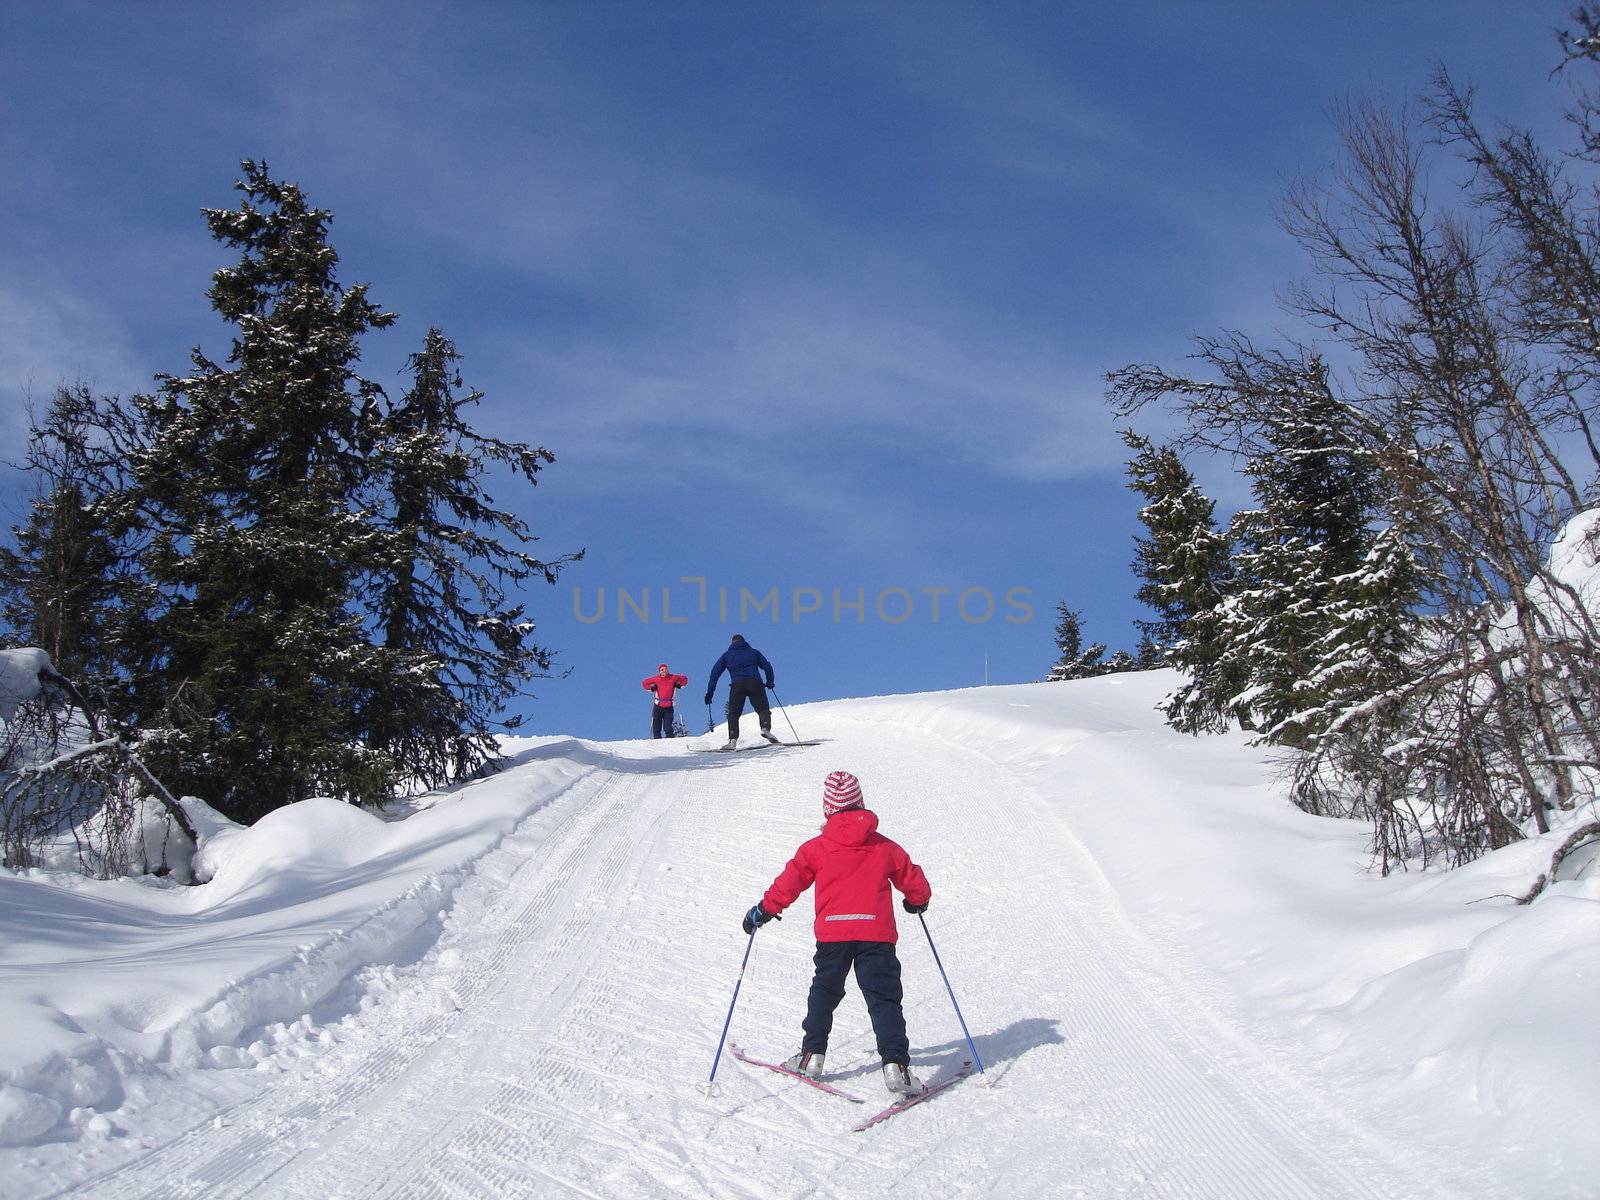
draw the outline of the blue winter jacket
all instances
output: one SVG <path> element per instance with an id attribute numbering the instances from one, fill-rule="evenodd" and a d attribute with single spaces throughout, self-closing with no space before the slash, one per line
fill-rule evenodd
<path id="1" fill-rule="evenodd" d="M 710 674 L 707 689 L 707 695 L 713 693 L 724 670 L 728 672 L 731 680 L 746 678 L 753 679 L 764 675 L 766 686 L 770 689 L 774 684 L 774 672 L 772 666 L 762 653 L 745 643 L 736 642 L 730 645 L 715 664 Z"/>

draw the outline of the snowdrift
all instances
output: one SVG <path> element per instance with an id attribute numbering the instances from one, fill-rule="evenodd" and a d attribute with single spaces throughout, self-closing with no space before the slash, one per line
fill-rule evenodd
<path id="1" fill-rule="evenodd" d="M 94 881 L 66 872 L 0 873 L 0 1146 L 18 1146 L 83 1129 L 100 1108 L 117 1109 L 135 1082 L 167 1069 L 274 1068 L 329 1037 L 324 1026 L 359 1010 L 363 993 L 385 983 L 384 969 L 413 955 L 506 834 L 608 757 L 567 739 L 544 739 L 525 746 L 516 770 L 391 822 L 332 799 L 313 799 L 279 809 L 248 829 L 233 825 L 191 800 L 186 807 L 207 828 L 197 866 L 207 883 L 189 888 L 149 878 Z"/>

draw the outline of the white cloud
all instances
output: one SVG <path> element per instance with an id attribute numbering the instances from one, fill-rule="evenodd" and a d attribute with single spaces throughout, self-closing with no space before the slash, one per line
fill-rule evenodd
<path id="1" fill-rule="evenodd" d="M 15 451 L 26 438 L 29 404 L 42 405 L 59 384 L 81 382 L 98 389 L 121 392 L 134 380 L 148 379 L 150 372 L 143 370 L 124 322 L 118 316 L 93 302 L 64 290 L 58 281 L 51 285 L 25 289 L 0 285 L 0 439 Z M 15 454 L 3 456 L 14 461 Z"/>
<path id="2" fill-rule="evenodd" d="M 759 302 L 743 303 L 736 297 L 715 308 L 689 313 L 630 342 L 561 342 L 533 336 L 490 350 L 498 376 L 493 386 L 474 376 L 492 397 L 532 391 L 530 431 L 542 440 L 590 445 L 622 467 L 665 439 L 691 441 L 713 433 L 733 444 L 782 438 L 790 456 L 830 436 L 877 442 L 888 459 L 938 452 L 996 475 L 1035 480 L 1064 478 L 1119 462 L 1121 451 L 1102 401 L 1101 364 L 1079 362 L 1061 345 L 995 328 L 932 302 L 890 304 L 870 289 L 852 291 L 820 281 L 788 279 L 762 288 Z M 495 408 L 497 419 L 515 421 L 519 405 L 514 399 Z"/>

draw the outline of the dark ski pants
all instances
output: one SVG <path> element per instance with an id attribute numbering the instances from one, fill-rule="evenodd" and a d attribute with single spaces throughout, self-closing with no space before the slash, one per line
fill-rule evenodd
<path id="1" fill-rule="evenodd" d="M 852 966 L 868 1009 L 881 1059 L 890 1062 L 909 1063 L 909 1045 L 902 1006 L 901 969 L 893 943 L 866 941 L 817 942 L 814 978 L 809 992 L 807 1015 L 803 1023 L 802 1051 L 818 1053 L 826 1052 L 836 1008 L 845 994 L 845 981 Z"/>
<path id="2" fill-rule="evenodd" d="M 771 731 L 771 715 L 764 686 L 760 679 L 739 678 L 731 680 L 727 710 L 728 735 L 731 740 L 739 736 L 739 721 L 744 710 L 745 700 L 749 700 L 758 717 L 761 731 Z"/>
<path id="3" fill-rule="evenodd" d="M 675 717 L 675 707 L 671 705 L 652 705 L 652 738 L 670 738 L 674 736 Z"/>

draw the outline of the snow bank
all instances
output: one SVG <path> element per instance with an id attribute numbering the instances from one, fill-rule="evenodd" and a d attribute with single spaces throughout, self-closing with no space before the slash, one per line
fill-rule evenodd
<path id="1" fill-rule="evenodd" d="M 1477 1113 L 1546 1139 L 1592 1149 L 1600 1099 L 1600 1027 L 1593 1019 L 1600 981 L 1600 879 L 1563 884 L 1514 917 L 1491 925 L 1460 945 L 1420 957 L 1361 986 L 1347 1003 L 1318 1012 L 1310 1028 L 1335 1060 L 1366 1071 L 1394 1075 L 1467 1100 Z M 1449 890 L 1466 903 L 1471 891 L 1453 881 Z"/>
<path id="2" fill-rule="evenodd" d="M 249 828 L 233 824 L 213 825 L 196 858 L 196 877 L 209 881 L 209 896 L 215 902 L 231 899 L 259 888 L 280 889 L 286 876 L 310 881 L 322 877 L 338 877 L 383 852 L 397 829 L 370 812 L 330 798 L 314 798 L 270 812 Z"/>
<path id="3" fill-rule="evenodd" d="M 203 885 L 186 888 L 151 879 L 94 880 L 59 872 L 0 873 L 0 1146 L 104 1134 L 93 1109 L 115 1109 L 137 1080 L 168 1070 L 267 1066 L 285 1044 L 327 1036 L 310 1014 L 327 1005 L 360 1004 L 361 981 L 413 950 L 476 867 L 514 828 L 613 755 L 564 738 L 520 742 L 526 761 L 518 771 L 440 798 L 404 820 L 390 821 L 337 801 L 316 798 L 275 811 L 250 828 L 239 827 L 192 798 L 182 803 L 203 837 L 197 866 Z"/>

